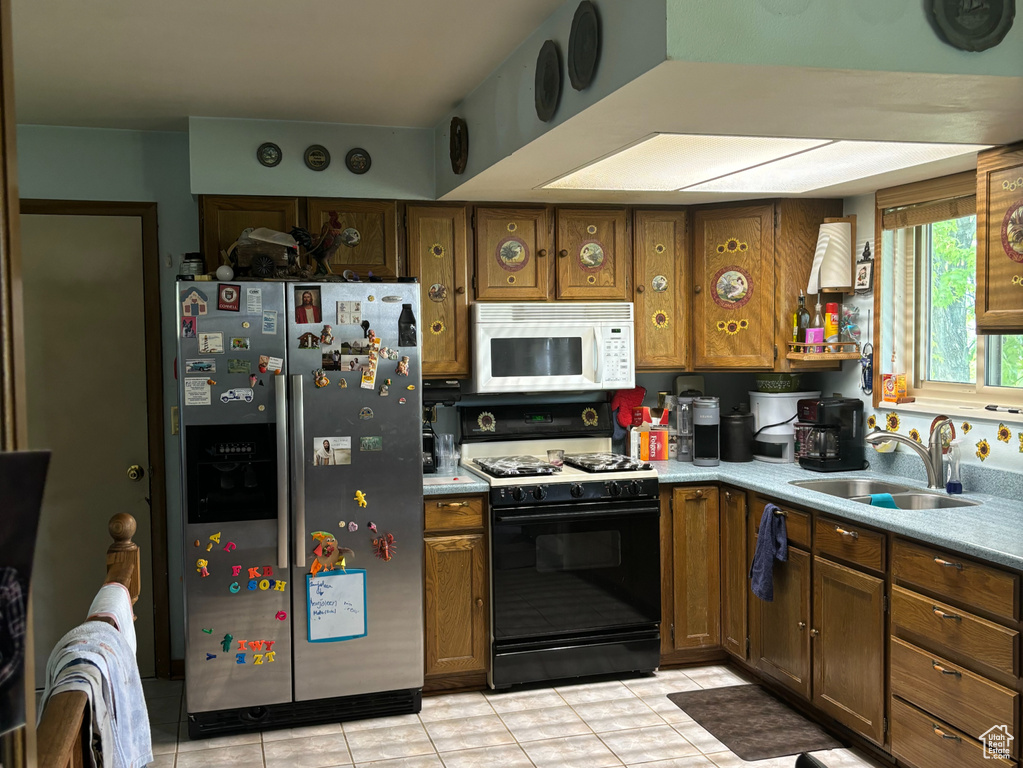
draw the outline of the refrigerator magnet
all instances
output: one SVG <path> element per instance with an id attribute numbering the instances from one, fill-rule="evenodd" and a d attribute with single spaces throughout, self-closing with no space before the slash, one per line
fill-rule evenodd
<path id="1" fill-rule="evenodd" d="M 212 654 L 207 652 L 206 655 L 206 661 L 208 661 L 217 658 L 216 654 Z"/>
<path id="2" fill-rule="evenodd" d="M 233 636 L 230 634 L 226 634 L 221 642 L 222 649 L 226 652 L 230 651 L 233 641 Z"/>
<path id="3" fill-rule="evenodd" d="M 375 552 L 376 557 L 386 562 L 393 558 L 397 548 L 392 533 L 386 533 L 381 536 L 373 539 L 372 542 Z"/>
<path id="4" fill-rule="evenodd" d="M 360 438 L 360 451 L 369 452 L 382 451 L 382 436 L 364 436 Z"/>
<path id="5" fill-rule="evenodd" d="M 251 403 L 254 397 L 252 388 L 233 388 L 226 391 L 219 396 L 222 403 L 239 402 Z"/>
<path id="6" fill-rule="evenodd" d="M 182 317 L 181 338 L 186 339 L 192 339 L 196 338 L 197 330 L 197 317 Z"/>
<path id="7" fill-rule="evenodd" d="M 347 382 L 344 378 L 341 378 L 338 382 L 338 387 L 343 389 L 348 387 Z"/>
<path id="8" fill-rule="evenodd" d="M 338 437 L 314 437 L 312 446 L 313 452 L 313 466 L 328 466 L 347 465 L 351 464 L 351 437 Z"/>
<path id="9" fill-rule="evenodd" d="M 227 311 L 238 312 L 240 308 L 240 299 L 241 291 L 239 285 L 227 284 L 222 283 L 218 287 L 218 310 L 223 311 Z"/>
<path id="10" fill-rule="evenodd" d="M 358 417 L 361 420 L 368 420 L 374 418 L 374 413 L 372 409 L 368 407 L 364 407 L 359 410 Z"/>
<path id="11" fill-rule="evenodd" d="M 361 302 L 357 301 L 340 301 L 336 303 L 336 323 L 339 325 L 359 325 L 361 322 Z"/>
<path id="12" fill-rule="evenodd" d="M 222 332 L 198 333 L 198 350 L 200 354 L 218 354 L 224 352 L 224 336 Z"/>
<path id="13" fill-rule="evenodd" d="M 298 348 L 305 350 L 320 349 L 320 337 L 311 332 L 306 332 L 297 339 L 299 343 Z"/>
<path id="14" fill-rule="evenodd" d="M 321 330 L 320 335 L 320 343 L 324 345 L 329 345 L 333 344 L 332 325 L 324 325 Z"/>
<path id="15" fill-rule="evenodd" d="M 205 293 L 196 288 L 191 287 L 181 291 L 182 311 L 182 315 L 186 317 L 192 317 L 205 316 L 207 313 L 208 298 Z"/>
<path id="16" fill-rule="evenodd" d="M 211 405 L 211 392 L 206 380 L 199 378 L 186 378 L 184 381 L 184 406 L 206 406 Z"/>
<path id="17" fill-rule="evenodd" d="M 216 373 L 216 363 L 215 359 L 196 359 L 190 360 L 186 359 L 185 364 L 185 374 L 196 373 Z"/>
<path id="18" fill-rule="evenodd" d="M 389 391 L 391 380 L 387 379 L 379 388 L 379 396 L 384 397 L 389 396 Z"/>
<path id="19" fill-rule="evenodd" d="M 322 368 L 312 371 L 314 385 L 318 388 L 323 388 L 329 386 L 330 382 L 326 374 Z"/>
<path id="20" fill-rule="evenodd" d="M 321 289 L 317 286 L 298 286 L 294 289 L 295 305 L 295 321 L 299 324 L 322 323 L 321 302 Z"/>
<path id="21" fill-rule="evenodd" d="M 409 376 L 409 370 L 410 356 L 402 356 L 395 370 L 395 374 L 402 376 Z"/>
<path id="22" fill-rule="evenodd" d="M 337 642 L 367 636 L 366 571 L 362 569 L 350 569 L 346 571 L 333 571 L 307 576 L 307 637 L 309 642 Z"/>
<path id="23" fill-rule="evenodd" d="M 246 305 L 246 313 L 252 315 L 258 315 L 262 313 L 261 289 L 257 287 L 246 287 L 245 291 Z"/>
<path id="24" fill-rule="evenodd" d="M 232 337 L 230 346 L 232 350 L 246 350 L 250 349 L 250 339 L 247 337 Z"/>
<path id="25" fill-rule="evenodd" d="M 261 326 L 263 335 L 277 335 L 277 312 L 273 310 L 264 310 L 262 313 L 262 321 Z"/>
<path id="26" fill-rule="evenodd" d="M 228 374 L 249 374 L 251 370 L 251 363 L 248 359 L 230 358 L 228 361 Z"/>
<path id="27" fill-rule="evenodd" d="M 358 504 L 359 508 L 363 508 L 367 507 L 367 501 L 366 496 L 364 492 L 360 490 L 355 491 L 354 499 Z"/>

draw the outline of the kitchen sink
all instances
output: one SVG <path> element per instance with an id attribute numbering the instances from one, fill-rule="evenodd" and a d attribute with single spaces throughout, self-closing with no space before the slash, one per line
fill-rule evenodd
<path id="1" fill-rule="evenodd" d="M 978 505 L 978 502 L 935 493 L 915 492 L 893 493 L 892 498 L 898 509 L 911 510 L 941 509 L 974 506 Z M 849 500 L 870 504 L 871 500 L 869 496 L 857 496 L 849 497 Z"/>
<path id="2" fill-rule="evenodd" d="M 913 491 L 911 487 L 883 481 L 865 478 L 828 479 L 792 481 L 788 484 L 831 495 L 849 499 L 856 497 L 867 496 L 868 504 L 870 494 L 888 493 L 893 494 Z"/>

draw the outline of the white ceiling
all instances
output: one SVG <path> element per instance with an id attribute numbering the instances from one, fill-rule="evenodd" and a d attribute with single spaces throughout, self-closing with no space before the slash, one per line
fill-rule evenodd
<path id="1" fill-rule="evenodd" d="M 369 125 L 432 127 L 478 84 L 564 1 L 558 0 L 101 0 L 94 2 L 59 0 L 13 0 L 13 32 L 16 105 L 18 123 L 185 131 L 188 115 L 331 122 Z"/>

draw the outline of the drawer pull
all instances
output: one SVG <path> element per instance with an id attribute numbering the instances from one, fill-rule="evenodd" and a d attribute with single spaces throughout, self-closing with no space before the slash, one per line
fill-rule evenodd
<path id="1" fill-rule="evenodd" d="M 962 572 L 963 568 L 963 563 L 948 561 L 937 557 L 933 558 L 935 563 L 941 566 L 954 568 Z"/>
<path id="2" fill-rule="evenodd" d="M 948 619 L 956 621 L 962 621 L 962 616 L 955 614 L 947 613 L 935 606 L 932 606 L 932 610 L 936 616 L 942 619 Z"/>
<path id="3" fill-rule="evenodd" d="M 776 516 L 787 517 L 787 512 L 783 510 L 777 509 L 773 512 Z"/>
<path id="4" fill-rule="evenodd" d="M 954 734 L 948 734 L 943 731 L 938 725 L 932 723 L 932 726 L 934 733 L 944 739 L 957 741 L 961 741 L 961 737 Z"/>
<path id="5" fill-rule="evenodd" d="M 960 678 L 962 674 L 960 671 L 947 669 L 939 664 L 937 661 L 932 660 L 932 668 L 937 671 L 938 671 L 944 675 L 954 676 Z"/>
<path id="6" fill-rule="evenodd" d="M 462 501 L 460 502 L 437 502 L 437 508 L 458 508 L 470 506 L 468 501 Z"/>
<path id="7" fill-rule="evenodd" d="M 484 603 L 484 602 L 482 598 L 477 598 L 476 601 L 476 606 L 482 608 Z"/>
<path id="8" fill-rule="evenodd" d="M 849 537 L 855 540 L 859 538 L 858 532 L 854 531 L 849 531 L 837 526 L 836 525 L 835 530 L 838 534 Z"/>

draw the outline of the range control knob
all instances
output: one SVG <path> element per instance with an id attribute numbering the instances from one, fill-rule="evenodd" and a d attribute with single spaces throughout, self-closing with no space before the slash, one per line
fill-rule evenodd
<path id="1" fill-rule="evenodd" d="M 546 487 L 542 486 L 537 486 L 533 491 L 533 497 L 537 500 L 544 500 L 547 496 L 547 491 Z"/>
<path id="2" fill-rule="evenodd" d="M 638 480 L 634 480 L 629 483 L 628 488 L 629 494 L 634 495 L 638 495 L 641 490 L 641 486 Z"/>
<path id="3" fill-rule="evenodd" d="M 617 481 L 611 481 L 608 485 L 608 490 L 612 496 L 617 496 L 621 495 L 622 489 L 620 485 Z"/>
<path id="4" fill-rule="evenodd" d="M 573 483 L 570 489 L 570 493 L 572 497 L 577 498 L 583 496 L 584 490 L 582 484 L 578 483 Z"/>
<path id="5" fill-rule="evenodd" d="M 526 494 L 524 490 L 520 487 L 516 487 L 511 491 L 512 497 L 515 501 L 520 501 L 524 500 Z"/>

